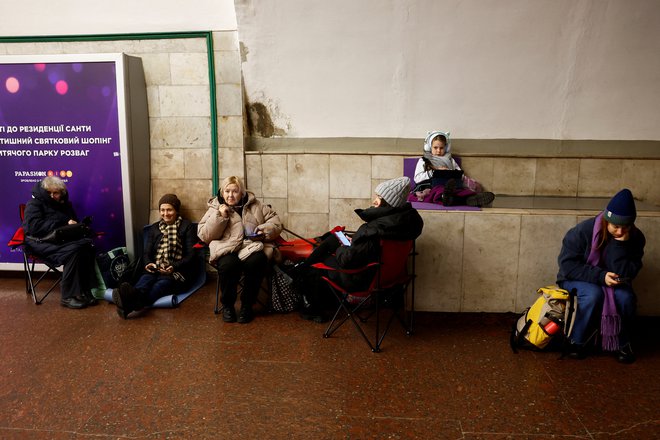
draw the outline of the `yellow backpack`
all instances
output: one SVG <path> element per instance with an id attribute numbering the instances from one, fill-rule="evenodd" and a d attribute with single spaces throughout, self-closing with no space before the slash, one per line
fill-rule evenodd
<path id="1" fill-rule="evenodd" d="M 517 354 L 517 348 L 522 348 L 534 350 L 543 350 L 548 348 L 553 338 L 557 336 L 566 341 L 570 335 L 573 327 L 577 305 L 577 298 L 575 288 L 571 292 L 553 285 L 540 288 L 536 291 L 541 296 L 522 314 L 514 324 L 511 334 L 510 342 L 512 350 Z"/>

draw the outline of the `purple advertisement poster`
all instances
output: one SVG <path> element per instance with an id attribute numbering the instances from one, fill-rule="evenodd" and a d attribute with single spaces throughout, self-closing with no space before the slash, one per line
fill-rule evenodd
<path id="1" fill-rule="evenodd" d="M 126 244 L 124 193 L 123 195 L 121 140 L 123 105 L 123 90 L 118 79 L 118 60 L 101 61 L 47 62 L 8 62 L 12 57 L 0 57 L 0 179 L 0 185 L 4 193 L 0 224 L 0 268 L 15 268 L 13 263 L 22 263 L 21 251 L 13 251 L 6 245 L 20 225 L 19 206 L 31 198 L 32 188 L 45 177 L 51 175 L 59 176 L 66 182 L 70 199 L 79 218 L 92 216 L 92 227 L 99 235 L 95 240 L 99 253 Z"/>

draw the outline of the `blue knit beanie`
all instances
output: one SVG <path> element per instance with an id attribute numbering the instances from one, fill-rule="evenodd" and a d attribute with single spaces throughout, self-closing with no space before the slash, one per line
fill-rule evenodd
<path id="1" fill-rule="evenodd" d="M 605 220 L 612 224 L 625 226 L 633 224 L 636 218 L 636 209 L 633 195 L 629 189 L 622 189 L 610 200 L 604 212 L 603 212 Z"/>

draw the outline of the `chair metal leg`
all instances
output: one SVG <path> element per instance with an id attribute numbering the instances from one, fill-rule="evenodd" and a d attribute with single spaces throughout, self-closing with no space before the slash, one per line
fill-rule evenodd
<path id="1" fill-rule="evenodd" d="M 216 298 L 214 312 L 215 314 L 219 314 L 222 310 L 223 309 L 219 306 L 220 286 L 220 277 L 218 274 L 217 278 L 216 287 Z"/>
<path id="2" fill-rule="evenodd" d="M 348 320 L 350 320 L 361 335 L 364 340 L 370 348 L 372 352 L 380 352 L 380 347 L 375 347 L 360 325 L 356 320 L 357 313 L 369 298 L 370 297 L 366 297 L 354 307 L 350 307 L 346 300 L 347 295 L 343 294 L 339 295 L 333 291 L 340 303 L 340 304 L 324 334 L 324 338 L 327 338 L 343 325 Z M 339 314 L 343 309 L 345 315 L 342 319 L 338 321 L 337 318 Z"/>
<path id="3" fill-rule="evenodd" d="M 24 267 L 26 282 L 26 292 L 31 295 L 33 300 L 36 305 L 40 305 L 45 299 L 61 282 L 61 272 L 56 268 L 48 266 L 48 269 L 35 281 L 33 276 L 36 263 L 33 259 L 31 263 L 25 254 L 23 255 L 24 261 Z M 43 295 L 39 298 L 36 291 L 37 287 L 51 271 L 58 277 L 57 279 Z"/>

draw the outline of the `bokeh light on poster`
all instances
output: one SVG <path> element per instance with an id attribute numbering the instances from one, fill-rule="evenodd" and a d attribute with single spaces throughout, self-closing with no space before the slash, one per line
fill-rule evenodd
<path id="1" fill-rule="evenodd" d="M 45 55 L 46 61 L 22 62 L 21 57 L 0 57 L 0 177 L 0 185 L 5 193 L 3 208 L 0 212 L 0 237 L 3 245 L 8 242 L 19 225 L 19 205 L 30 200 L 33 186 L 46 176 L 58 176 L 66 182 L 72 203 L 79 217 L 91 216 L 93 229 L 102 233 L 96 240 L 99 252 L 127 245 L 126 211 L 130 209 L 124 193 L 127 180 L 122 177 L 122 160 L 126 160 L 123 128 L 123 89 L 117 70 L 122 58 L 90 56 L 76 56 L 74 61 L 67 61 L 67 55 L 50 59 Z M 21 263 L 22 255 L 7 248 L 0 249 L 0 263 Z"/>

